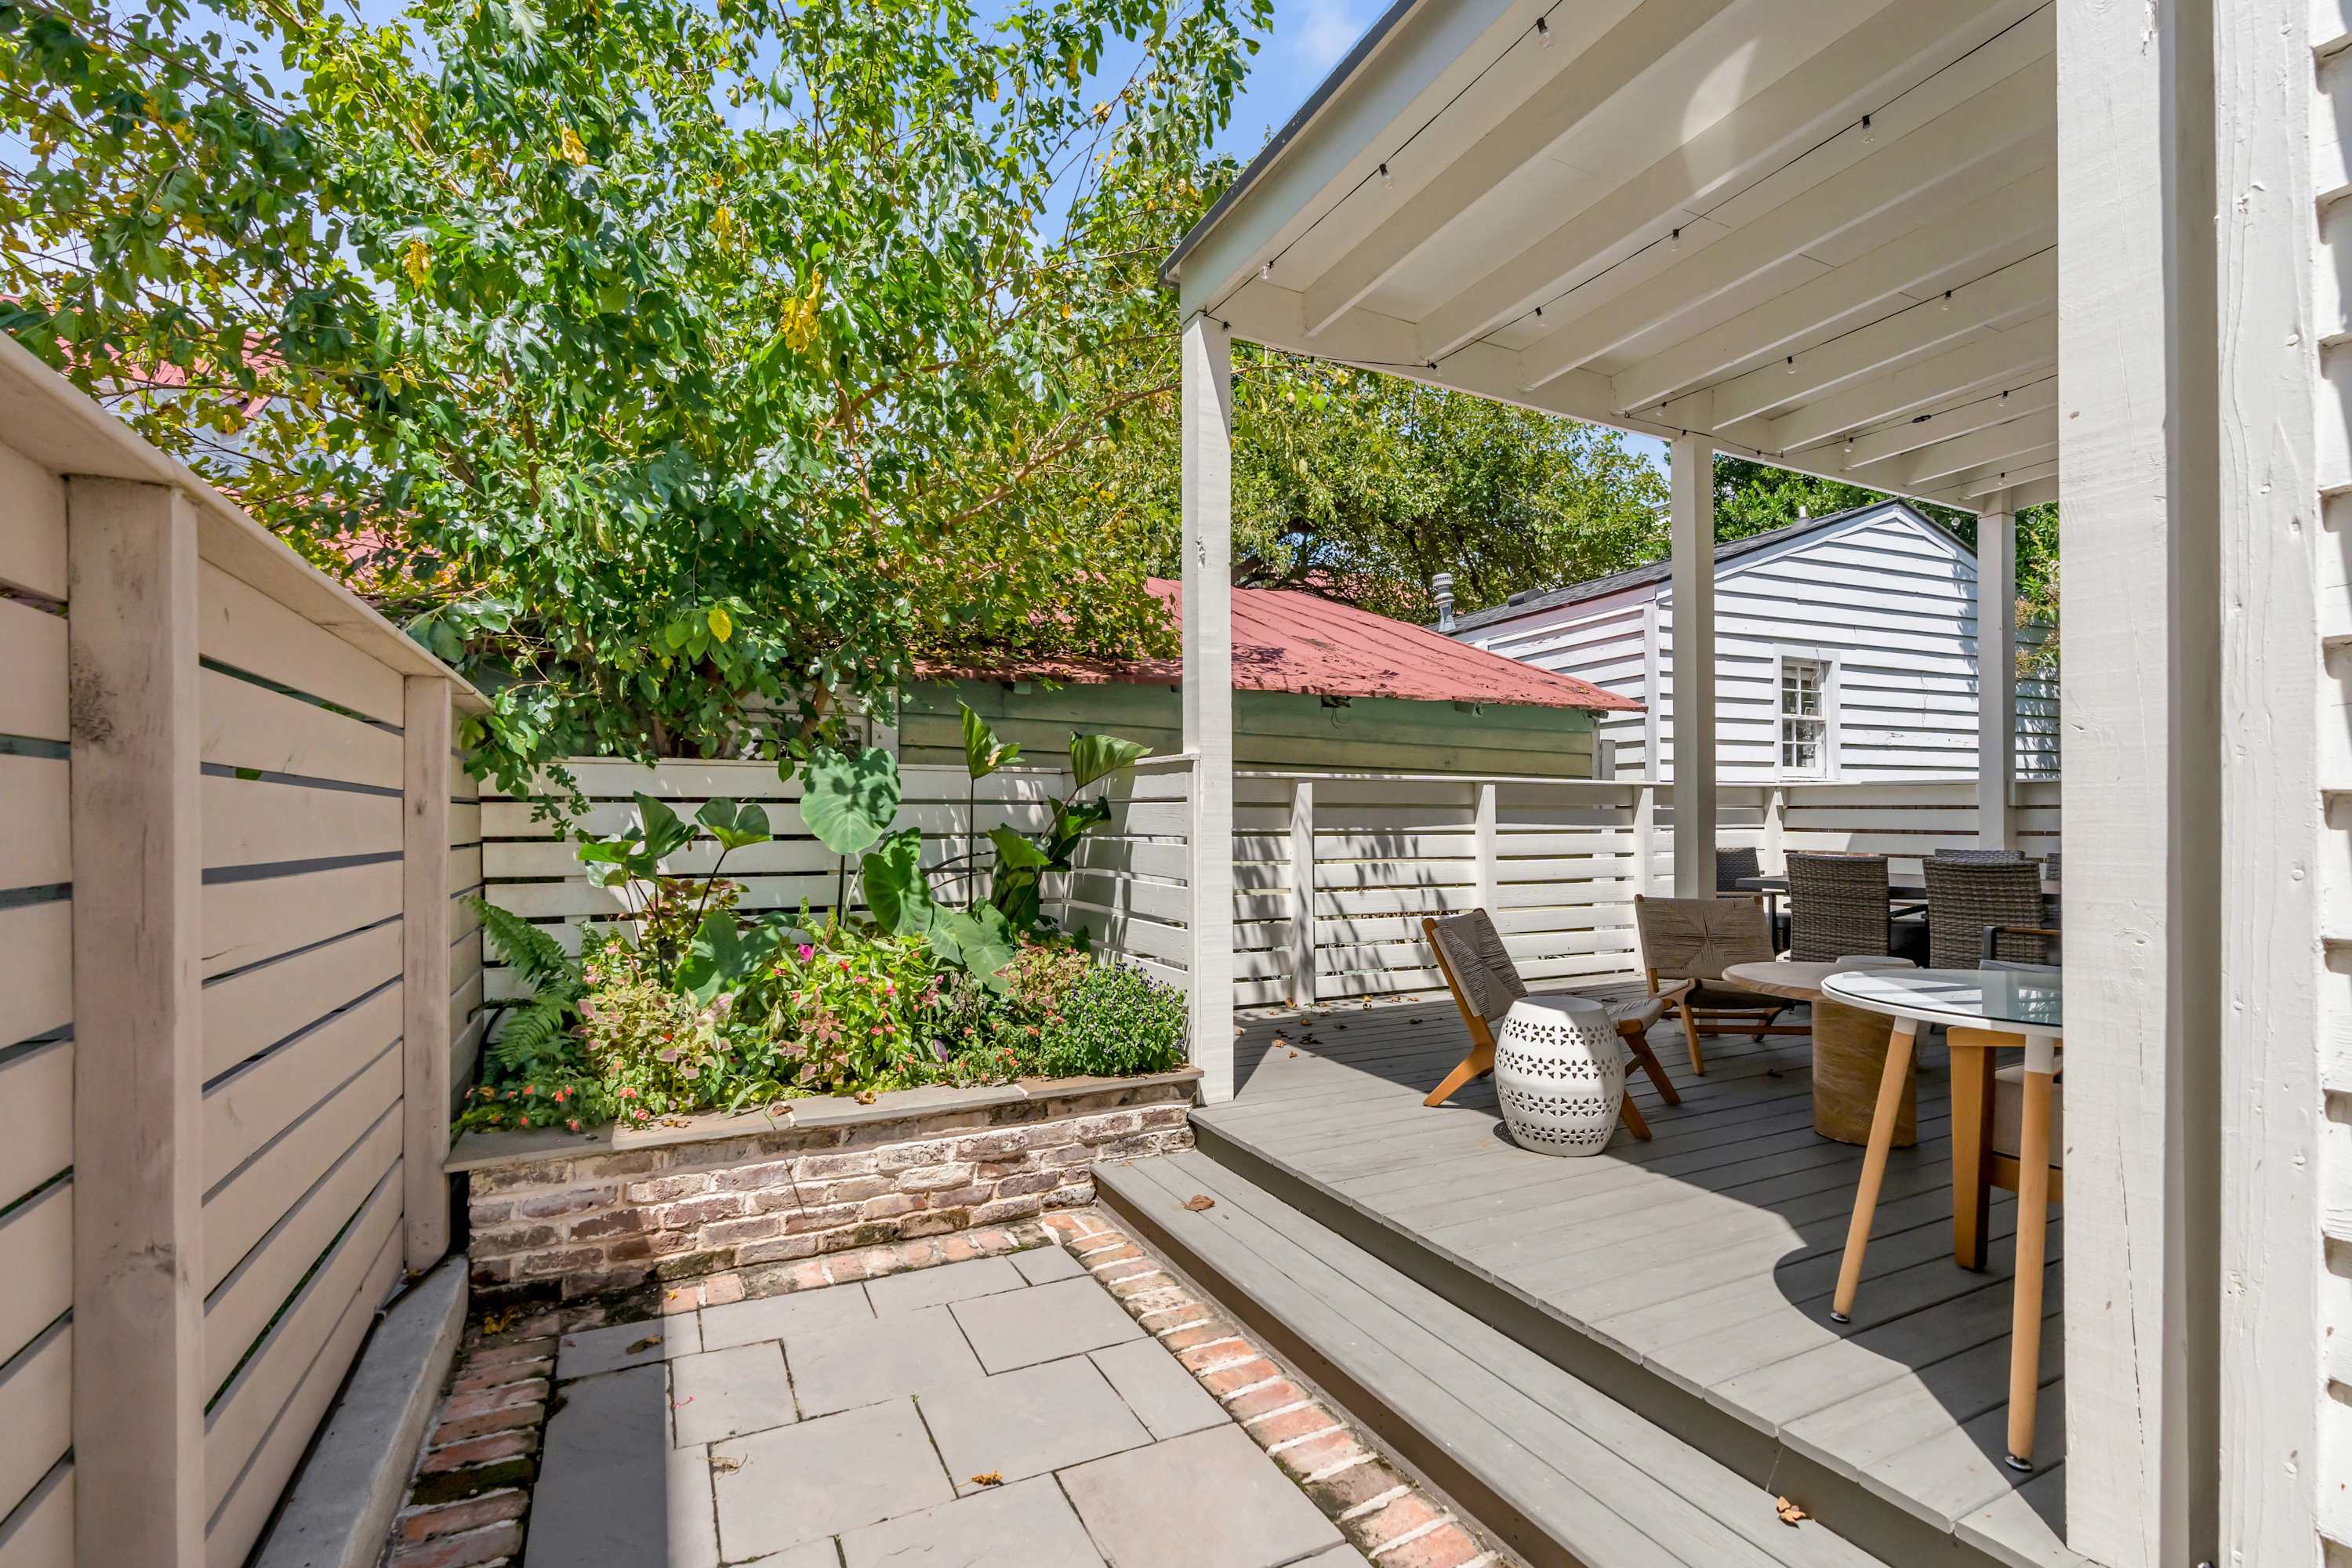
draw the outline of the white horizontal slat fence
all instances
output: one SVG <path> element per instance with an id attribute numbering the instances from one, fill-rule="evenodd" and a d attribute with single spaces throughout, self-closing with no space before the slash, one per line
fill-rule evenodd
<path id="1" fill-rule="evenodd" d="M 449 744 L 451 707 L 480 699 L 361 604 L 6 342 L 0 341 L 0 404 L 16 411 L 0 447 L 0 1099 L 11 1114 L 0 1161 L 0 1546 L 7 1568 L 125 1563 L 233 1568 L 251 1554 L 376 1313 L 403 1276 L 446 1251 L 446 1140 L 453 1039 L 471 1028 L 478 997 L 478 936 L 448 916 L 478 830 Z"/>

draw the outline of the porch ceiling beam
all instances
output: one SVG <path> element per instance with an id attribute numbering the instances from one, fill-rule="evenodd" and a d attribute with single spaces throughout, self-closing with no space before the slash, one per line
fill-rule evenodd
<path id="1" fill-rule="evenodd" d="M 1727 426 L 1822 397 L 1914 356 L 2053 307 L 2056 298 L 2057 259 L 2054 247 L 1951 291 L 1948 296 L 1920 302 L 1792 358 L 1792 365 L 1767 365 L 1714 387 L 1717 416 Z M 1620 405 L 1630 406 L 1620 389 Z"/>
<path id="2" fill-rule="evenodd" d="M 2054 113 L 2055 79 L 2045 37 L 2041 58 L 1941 115 L 1918 117 L 1905 134 L 1904 107 L 1927 94 L 1923 87 L 1873 121 L 1886 145 L 1734 230 L 1737 243 L 1706 247 L 1526 350 L 1529 387 L 1609 353 L 1682 312 L 1694 310 L 1937 184 L 1958 176 L 2037 136 L 2046 139 Z M 1845 135 L 1790 165 L 1791 174 L 1818 161 L 1846 157 Z"/>
<path id="3" fill-rule="evenodd" d="M 1904 466 L 1907 482 L 1916 487 L 1928 487 L 1948 478 L 1993 464 L 2013 461 L 2029 453 L 2046 448 L 2054 449 L 2059 439 L 2059 420 L 2054 408 L 2043 413 L 2028 416 L 1939 444 L 1916 454 Z"/>
<path id="4" fill-rule="evenodd" d="M 1677 46 L 1739 0 L 1645 0 L 1599 39 L 1577 54 L 1520 108 L 1463 153 L 1434 169 L 1425 184 L 1306 291 L 1305 331 L 1313 338 L 1363 300 L 1486 195 L 1586 121 Z"/>
<path id="5" fill-rule="evenodd" d="M 2058 447 L 2054 445 L 2019 455 L 2018 458 L 1981 468 L 1954 480 L 1930 494 L 1945 503 L 1974 509 L 2004 488 L 2014 489 L 2041 479 L 2055 478 L 2059 470 Z"/>
<path id="6" fill-rule="evenodd" d="M 2053 476 L 2012 488 L 2010 493 L 2011 504 L 2020 511 L 2031 507 L 2055 503 L 2059 499 L 2059 479 Z"/>
<path id="7" fill-rule="evenodd" d="M 1916 416 L 1905 422 L 1859 437 L 1845 462 L 1849 469 L 1857 469 L 1919 450 L 1990 426 L 2055 407 L 2058 400 L 2054 375 L 2032 384 L 1974 399 L 1937 413 Z"/>
<path id="8" fill-rule="evenodd" d="M 1539 304 L 1567 277 L 1628 235 L 1654 227 L 1673 213 L 1727 194 L 1832 134 L 1856 135 L 1853 122 L 1971 49 L 2007 25 L 2040 7 L 2040 0 L 1959 0 L 1948 5 L 1901 0 L 1843 36 L 1635 176 L 1483 276 L 1425 319 L 1422 337 L 1423 359 L 1440 358 Z"/>
<path id="9" fill-rule="evenodd" d="M 2001 384 L 2053 363 L 2056 351 L 2056 320 L 2053 314 L 2035 319 L 1774 417 L 1738 439 L 1769 452 L 1793 452 L 1854 429 L 1914 412 L 1976 390 L 1998 391 Z"/>
<path id="10" fill-rule="evenodd" d="M 1829 326 L 1883 302 L 1889 305 L 1958 267 L 1989 261 L 2037 239 L 2054 244 L 2056 201 L 2054 168 L 2045 165 L 1989 195 L 1754 308 L 1713 331 L 1692 337 L 1621 372 L 1614 379 L 1620 401 L 1637 407 L 1690 390 L 1814 335 Z M 1736 231 L 1726 248 L 1741 247 Z"/>

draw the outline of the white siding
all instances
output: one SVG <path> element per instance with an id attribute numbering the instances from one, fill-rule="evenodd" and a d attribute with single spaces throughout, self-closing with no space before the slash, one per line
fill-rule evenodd
<path id="1" fill-rule="evenodd" d="M 1719 776 L 1727 783 L 1778 781 L 1776 671 L 1782 658 L 1820 659 L 1834 667 L 1833 781 L 1962 780 L 1975 777 L 1977 722 L 1975 564 L 1967 550 L 1899 506 L 1892 505 L 1840 527 L 1727 562 L 1718 573 L 1717 618 Z M 1484 647 L 1655 704 L 1659 777 L 1670 775 L 1673 603 L 1665 583 L 1541 612 L 1476 629 L 1469 639 Z M 2023 680 L 2018 692 L 2019 774 L 2023 778 L 2056 776 L 2055 691 L 2047 680 Z M 1646 770 L 1645 720 L 1637 715 L 1602 721 L 1601 735 L 1615 742 L 1620 777 Z M 1645 615 L 1654 605 L 1658 628 L 1658 680 L 1654 699 L 1645 660 Z"/>

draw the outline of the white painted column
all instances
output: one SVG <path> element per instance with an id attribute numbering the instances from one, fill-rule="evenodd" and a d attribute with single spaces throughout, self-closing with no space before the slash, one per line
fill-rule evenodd
<path id="1" fill-rule="evenodd" d="M 1299 779 L 1293 782 L 1289 827 L 1289 847 L 1291 887 L 1290 952 L 1290 997 L 1294 1006 L 1312 1007 L 1317 1000 L 1316 870 L 1314 843 L 1314 784 L 1310 779 Z"/>
<path id="2" fill-rule="evenodd" d="M 1193 756 L 1191 837 L 1191 942 L 1188 973 L 1193 1063 L 1203 1069 L 1200 1095 L 1210 1103 L 1230 1099 L 1234 1090 L 1233 910 L 1234 737 L 1231 564 L 1231 340 L 1223 324 L 1196 314 L 1184 324 L 1181 347 L 1182 681 L 1183 749 Z"/>
<path id="3" fill-rule="evenodd" d="M 2016 752 L 2015 518 L 2009 492 L 2003 491 L 1978 518 L 1976 602 L 1979 701 L 1978 722 L 1978 840 L 1984 847 L 2015 847 L 2014 807 Z"/>
<path id="4" fill-rule="evenodd" d="M 203 1310 L 200 728 L 195 524 L 188 500 L 164 486 L 77 478 L 68 482 L 75 1060 L 73 1215 L 72 1424 L 78 1563 L 199 1568 L 205 1531 Z"/>
<path id="5" fill-rule="evenodd" d="M 2196 0 L 2152 0 L 2148 5 L 2057 6 L 2062 567 L 2066 596 L 2062 688 L 2062 811 L 2067 876 L 2065 1431 L 2068 1534 L 2072 1549 L 2111 1568 L 2172 1568 L 2221 1559 L 2216 1527 L 2219 1125 L 2221 755 L 2218 650 L 2215 249 L 2217 237 L 2213 165 L 2212 6 Z M 2259 1392 L 2301 1399 L 2300 1384 Z"/>
<path id="6" fill-rule="evenodd" d="M 412 1274 L 428 1268 L 449 1250 L 449 1192 L 443 1167 L 447 1152 L 450 1108 L 450 898 L 448 878 L 452 763 L 450 683 L 437 676 L 407 676 L 404 715 L 403 972 L 403 1156 L 406 1268 Z"/>
<path id="7" fill-rule="evenodd" d="M 1499 888 L 1498 837 L 1498 784 L 1492 781 L 1482 781 L 1474 786 L 1474 850 L 1478 905 L 1493 915 L 1497 910 Z"/>
<path id="8" fill-rule="evenodd" d="M 1671 442 L 1671 557 L 1674 624 L 1671 680 L 1673 692 L 1672 792 L 1675 893 L 1680 898 L 1712 898 L 1716 886 L 1717 782 L 1714 497 L 1712 488 L 1712 447 L 1706 437 L 1685 434 Z"/>

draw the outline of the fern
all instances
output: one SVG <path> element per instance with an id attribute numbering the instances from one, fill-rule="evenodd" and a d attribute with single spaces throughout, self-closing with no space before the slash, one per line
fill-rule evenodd
<path id="1" fill-rule="evenodd" d="M 468 902 L 482 920 L 486 935 L 498 952 L 535 992 L 560 979 L 578 988 L 582 980 L 577 963 L 547 931 L 476 896 Z"/>
<path id="2" fill-rule="evenodd" d="M 561 1054 L 567 1047 L 566 1026 L 577 999 L 576 988 L 558 985 L 539 992 L 526 1003 L 516 1004 L 516 1011 L 489 1048 L 496 1064 L 509 1075 L 522 1075 L 540 1066 L 549 1054 Z"/>

